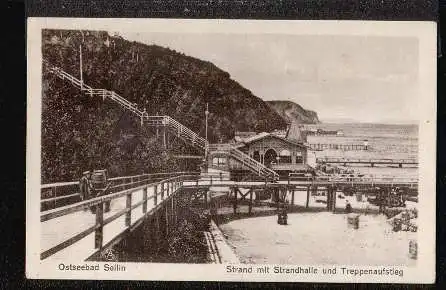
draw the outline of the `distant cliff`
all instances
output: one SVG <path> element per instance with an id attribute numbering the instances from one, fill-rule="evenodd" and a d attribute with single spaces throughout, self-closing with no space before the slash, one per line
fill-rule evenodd
<path id="1" fill-rule="evenodd" d="M 316 112 L 302 108 L 301 106 L 293 102 L 289 101 L 268 101 L 267 103 L 282 117 L 290 123 L 296 122 L 300 124 L 315 124 L 320 123 Z"/>

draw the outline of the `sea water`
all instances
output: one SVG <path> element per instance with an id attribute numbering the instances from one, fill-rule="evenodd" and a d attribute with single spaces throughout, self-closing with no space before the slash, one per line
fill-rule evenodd
<path id="1" fill-rule="evenodd" d="M 344 135 L 322 135 L 316 136 L 310 135 L 306 138 L 308 143 L 335 144 L 356 144 L 363 145 L 366 141 L 368 145 L 368 150 L 332 150 L 314 151 L 309 154 L 315 154 L 317 158 L 332 157 L 348 159 L 384 159 L 411 159 L 418 160 L 418 125 L 414 124 L 383 124 L 361 123 L 346 123 L 342 124 L 326 123 L 314 125 L 308 125 L 307 128 L 314 128 L 329 131 L 342 131 Z M 403 165 L 403 168 L 398 168 L 398 165 L 376 165 L 372 168 L 369 163 L 368 165 L 348 165 L 357 172 L 380 175 L 382 174 L 398 176 L 417 176 L 419 170 L 411 165 Z"/>

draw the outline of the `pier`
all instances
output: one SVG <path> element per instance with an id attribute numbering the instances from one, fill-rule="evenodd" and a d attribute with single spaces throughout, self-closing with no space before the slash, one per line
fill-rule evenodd
<path id="1" fill-rule="evenodd" d="M 325 157 L 327 158 L 317 158 L 316 161 L 317 163 L 334 164 L 343 164 L 343 166 L 347 166 L 347 164 L 359 164 L 370 165 L 372 168 L 376 165 L 397 165 L 400 169 L 404 165 L 408 165 L 412 167 L 418 167 L 418 161 L 414 159 L 389 159 L 385 158 L 381 159 L 365 159 L 335 158 L 331 158 Z"/>
<path id="2" fill-rule="evenodd" d="M 334 150 L 353 151 L 358 151 L 369 150 L 370 146 L 362 144 L 342 144 L 322 143 L 308 143 L 310 144 L 305 144 L 312 150 L 318 151 L 327 150 Z"/>

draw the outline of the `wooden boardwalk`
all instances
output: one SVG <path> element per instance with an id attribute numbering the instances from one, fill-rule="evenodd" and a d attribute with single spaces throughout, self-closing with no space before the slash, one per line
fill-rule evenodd
<path id="1" fill-rule="evenodd" d="M 127 234 L 135 230 L 149 216 L 159 213 L 166 216 L 164 225 L 157 224 L 155 228 L 164 227 L 170 228 L 175 219 L 176 203 L 175 195 L 183 189 L 195 189 L 195 198 L 201 199 L 207 207 L 211 195 L 207 192 L 216 191 L 231 193 L 236 199 L 244 199 L 248 197 L 252 201 L 253 195 L 256 190 L 277 189 L 285 192 L 292 193 L 294 204 L 294 192 L 306 191 L 308 196 L 310 188 L 315 186 L 329 190 L 341 186 L 365 186 L 369 187 L 380 186 L 387 187 L 396 186 L 417 188 L 418 180 L 414 178 L 340 178 L 322 177 L 310 178 L 306 177 L 290 179 L 276 182 L 247 181 L 239 182 L 232 181 L 219 175 L 198 176 L 188 175 L 180 175 L 157 182 L 147 182 L 136 181 L 134 187 L 122 190 L 108 195 L 47 210 L 41 211 L 41 235 L 40 244 L 42 260 L 66 260 L 72 257 L 87 259 L 98 254 L 105 249 L 111 247 L 126 237 Z M 111 201 L 111 210 L 107 213 L 103 212 L 103 206 L 106 201 Z M 89 210 L 91 206 L 97 206 L 102 209 L 93 213 Z"/>

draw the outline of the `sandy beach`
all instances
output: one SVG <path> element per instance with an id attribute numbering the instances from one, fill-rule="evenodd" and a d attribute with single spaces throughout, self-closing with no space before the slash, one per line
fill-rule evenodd
<path id="1" fill-rule="evenodd" d="M 414 266 L 417 260 L 411 260 L 408 254 L 409 241 L 416 238 L 417 233 L 409 232 L 393 232 L 385 217 L 381 215 L 361 215 L 359 219 L 359 229 L 355 230 L 347 226 L 347 214 L 335 214 L 327 212 L 317 213 L 297 213 L 288 215 L 288 226 L 277 225 L 277 216 L 260 217 L 233 221 L 221 226 L 221 230 L 227 236 L 227 240 L 243 263 L 290 264 L 338 264 L 361 265 L 397 265 Z"/>

